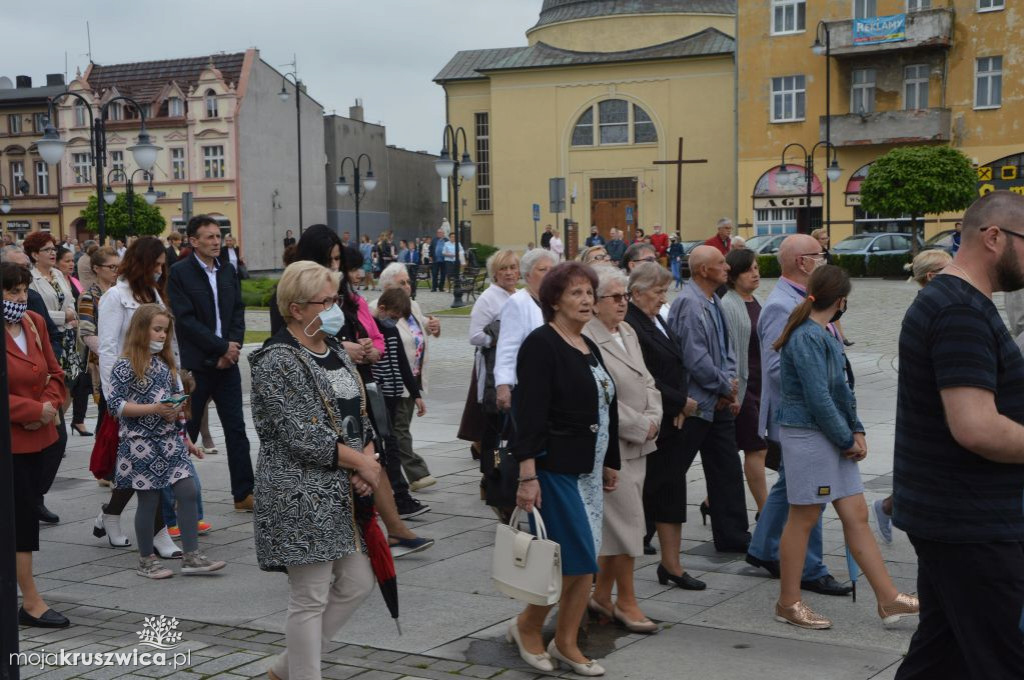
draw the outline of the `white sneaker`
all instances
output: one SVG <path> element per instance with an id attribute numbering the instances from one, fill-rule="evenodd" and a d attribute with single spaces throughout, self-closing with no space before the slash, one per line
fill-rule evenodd
<path id="1" fill-rule="evenodd" d="M 409 487 L 411 491 L 419 491 L 425 488 L 435 485 L 437 481 L 434 477 L 428 474 L 428 475 L 410 483 Z"/>
<path id="2" fill-rule="evenodd" d="M 164 559 L 180 559 L 183 554 L 182 550 L 177 546 L 171 538 L 165 526 L 161 531 L 154 536 L 153 545 L 155 553 L 160 557 Z"/>

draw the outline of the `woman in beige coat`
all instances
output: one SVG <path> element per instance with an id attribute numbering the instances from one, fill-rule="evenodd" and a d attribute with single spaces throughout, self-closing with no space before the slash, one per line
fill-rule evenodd
<path id="1" fill-rule="evenodd" d="M 606 495 L 604 503 L 603 532 L 596 587 L 589 605 L 590 612 L 616 620 L 632 632 L 654 633 L 659 627 L 647 618 L 640 609 L 635 594 L 633 580 L 635 558 L 643 554 L 643 537 L 645 530 L 643 490 L 646 473 L 646 455 L 656 449 L 656 440 L 662 418 L 662 400 L 653 378 L 647 370 L 636 333 L 624 320 L 628 305 L 627 278 L 620 270 L 608 267 L 597 267 L 599 286 L 595 302 L 595 317 L 585 326 L 584 333 L 598 345 L 608 370 L 615 382 L 618 397 L 619 441 L 621 460 L 618 487 Z M 617 600 L 612 604 L 612 586 L 617 586 Z"/>

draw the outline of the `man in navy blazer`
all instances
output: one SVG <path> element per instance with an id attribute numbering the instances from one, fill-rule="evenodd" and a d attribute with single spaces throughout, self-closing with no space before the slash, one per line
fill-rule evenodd
<path id="1" fill-rule="evenodd" d="M 735 417 L 739 410 L 736 356 L 721 309 L 721 301 L 714 291 L 726 282 L 729 268 L 722 253 L 712 246 L 697 246 L 690 255 L 691 279 L 673 303 L 668 318 L 669 327 L 678 337 L 685 367 L 689 374 L 688 396 L 698 402 L 698 412 L 685 420 L 682 428 L 683 454 L 687 470 L 699 451 L 701 455 L 712 512 L 712 532 L 716 549 L 721 552 L 748 552 L 749 537 L 742 469 L 735 437 Z"/>
<path id="2" fill-rule="evenodd" d="M 768 447 L 780 450 L 779 426 L 774 420 L 774 411 L 781 401 L 780 354 L 772 348 L 782 333 L 792 312 L 805 298 L 808 279 L 816 267 L 824 263 L 824 254 L 818 241 L 809 235 L 796 234 L 785 238 L 778 253 L 782 276 L 768 297 L 762 310 L 757 329 L 761 351 L 762 386 L 758 432 L 767 435 Z M 777 481 L 769 494 L 752 538 L 746 559 L 749 564 L 764 568 L 776 579 L 779 574 L 779 544 L 789 511 L 785 472 L 780 462 Z M 852 589 L 841 585 L 831 576 L 822 560 L 822 523 L 820 519 L 809 539 L 802 578 L 802 588 L 827 595 L 848 595 Z"/>
<path id="3" fill-rule="evenodd" d="M 238 364 L 245 331 L 244 309 L 238 277 L 232 264 L 219 260 L 221 245 L 220 226 L 211 216 L 197 215 L 189 221 L 186 232 L 193 253 L 171 266 L 168 287 L 171 308 L 174 313 L 182 367 L 192 372 L 196 384 L 191 396 L 191 420 L 186 424 L 190 438 L 196 441 L 208 400 L 213 399 L 224 430 L 232 492 L 236 510 L 251 512 L 254 477 L 242 408 L 242 385 Z"/>

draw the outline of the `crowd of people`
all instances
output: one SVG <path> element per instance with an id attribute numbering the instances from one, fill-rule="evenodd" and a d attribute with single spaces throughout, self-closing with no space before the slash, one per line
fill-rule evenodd
<path id="1" fill-rule="evenodd" d="M 823 560 L 822 511 L 832 503 L 842 524 L 848 551 L 872 587 L 883 626 L 920 613 L 921 621 L 897 677 L 1007 677 L 1024 666 L 1021 626 L 1024 603 L 1024 408 L 1020 398 L 1024 358 L 991 301 L 991 293 L 1024 288 L 1017 238 L 1024 239 L 1024 197 L 994 191 L 966 211 L 956 258 L 926 250 L 909 267 L 921 290 L 902 323 L 893 495 L 872 506 L 882 540 L 889 543 L 893 524 L 907 532 L 918 556 L 918 597 L 896 588 L 871 530 L 859 464 L 869 453 L 841 326 L 854 287 L 846 271 L 828 263 L 827 237 L 792 234 L 778 248 L 781 277 L 761 303 L 758 259 L 731 235 L 732 222 L 720 220 L 716 234 L 687 254 L 690 277 L 669 305 L 674 239 L 657 228 L 630 244 L 593 233 L 575 260 L 565 262 L 553 235 L 540 249 L 496 251 L 486 262 L 490 285 L 472 307 L 468 339 L 476 354 L 459 437 L 473 441 L 481 472 L 481 498 L 507 523 L 515 508 L 540 514 L 549 539 L 559 543 L 562 582 L 554 637 L 546 645 L 541 632 L 552 607 L 530 604 L 507 626 L 507 638 L 530 667 L 550 672 L 562 664 L 581 676 L 602 676 L 606 670 L 579 647 L 580 623 L 587 614 L 635 633 L 654 634 L 661 627 L 644 612 L 633 581 L 637 557 L 658 553 L 657 580 L 690 591 L 708 587 L 682 564 L 688 474 L 699 453 L 707 493 L 698 508 L 717 552 L 737 554 L 781 582 L 769 617 L 805 629 L 830 628 L 833 621 L 804 603 L 802 591 L 845 597 L 852 589 L 833 578 Z M 205 531 L 200 480 L 192 460 L 214 452 L 202 436 L 207 404 L 213 401 L 223 428 L 234 508 L 252 514 L 259 567 L 288 573 L 287 648 L 270 669 L 270 678 L 319 677 L 321 642 L 339 632 L 376 580 L 370 558 L 379 539 L 393 558 L 430 548 L 434 540 L 416 534 L 405 522 L 430 510 L 411 494 L 437 483 L 409 433 L 413 417 L 427 413 L 429 341 L 441 335 L 441 322 L 419 309 L 407 264 L 459 256 L 442 229 L 433 241 L 400 250 L 387 233 L 368 253 L 321 224 L 286 239 L 285 269 L 271 300 L 271 337 L 250 356 L 253 418 L 260 445 L 254 471 L 242 409 L 241 351 L 246 326 L 240 288 L 245 262 L 211 217 L 196 216 L 181 239 L 136 238 L 123 250 L 84 243 L 81 256 L 43 232 L 3 249 L 2 277 L 14 458 L 17 567 L 22 625 L 62 628 L 71 622 L 46 604 L 33 579 L 32 554 L 39 549 L 39 523 L 60 521 L 43 503 L 67 447 L 66 411 L 73 406 L 69 431 L 97 438 L 90 469 L 112 490 L 92 529 L 116 548 L 133 546 L 119 516 L 134 495 L 138 574 L 155 580 L 172 577 L 165 561 L 179 559 L 181 575 L 211 574 L 227 566 L 198 549 Z M 90 395 L 100 404 L 100 419 L 91 433 L 83 418 Z M 359 294 L 374 277 L 382 292 L 372 302 Z M 754 503 L 752 533 L 745 489 Z M 779 474 L 769 490 L 766 468 Z"/>

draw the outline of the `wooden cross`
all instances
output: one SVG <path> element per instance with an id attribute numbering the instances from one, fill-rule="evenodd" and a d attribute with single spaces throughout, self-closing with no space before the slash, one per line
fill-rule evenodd
<path id="1" fill-rule="evenodd" d="M 688 164 L 699 164 L 708 163 L 708 159 L 694 159 L 688 160 L 684 159 L 683 150 L 683 139 L 681 136 L 678 141 L 678 155 L 676 160 L 653 161 L 655 165 L 675 165 L 677 169 L 677 194 L 675 231 L 681 235 L 681 208 L 682 186 L 682 175 L 683 165 Z"/>

